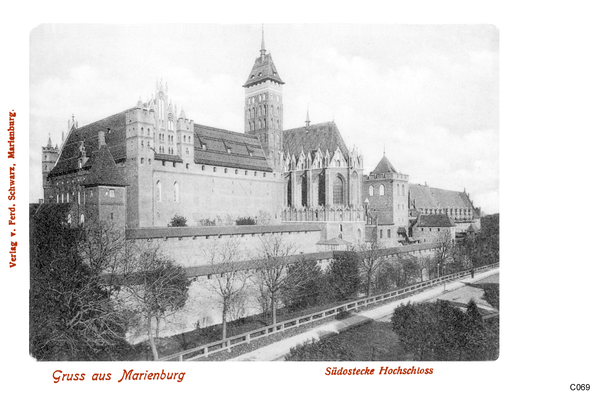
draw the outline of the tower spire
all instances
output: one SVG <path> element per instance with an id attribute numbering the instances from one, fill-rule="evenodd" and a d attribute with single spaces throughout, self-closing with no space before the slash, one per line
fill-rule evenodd
<path id="1" fill-rule="evenodd" d="M 308 128 L 310 124 L 309 111 L 308 107 L 307 106 L 306 122 L 305 120 L 306 126 Z"/>
<path id="2" fill-rule="evenodd" d="M 266 52 L 265 48 L 264 33 L 264 24 L 262 24 L 262 34 L 261 47 L 260 54 L 261 52 L 261 57 L 264 57 Z"/>

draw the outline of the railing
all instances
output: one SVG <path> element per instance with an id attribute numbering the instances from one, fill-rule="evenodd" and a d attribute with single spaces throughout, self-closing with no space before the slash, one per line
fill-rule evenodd
<path id="1" fill-rule="evenodd" d="M 217 341 L 160 358 L 160 361 L 166 361 L 178 359 L 180 361 L 191 361 L 214 354 L 218 353 L 225 350 L 229 351 L 234 347 L 262 337 L 289 329 L 294 328 L 335 315 L 342 311 L 353 310 L 359 307 L 374 304 L 409 293 L 425 288 L 435 286 L 436 284 L 458 279 L 470 274 L 470 270 L 466 270 L 415 284 L 410 286 L 371 296 L 371 297 L 358 299 L 304 316 L 293 319 L 291 319 L 251 331 L 222 340 Z M 500 263 L 495 263 L 488 265 L 474 268 L 474 271 L 479 272 L 484 270 L 498 267 Z"/>
<path id="2" fill-rule="evenodd" d="M 317 208 L 287 208 L 283 210 L 281 220 L 285 222 L 309 222 L 350 221 L 362 221 L 364 216 L 364 209 L 357 207 L 334 207 L 330 208 L 322 207 Z"/>

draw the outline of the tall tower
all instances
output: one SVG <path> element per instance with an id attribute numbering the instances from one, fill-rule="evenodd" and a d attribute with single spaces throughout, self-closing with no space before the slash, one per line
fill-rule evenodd
<path id="1" fill-rule="evenodd" d="M 57 145 L 53 147 L 50 135 L 49 133 L 47 145 L 44 147 L 42 147 L 42 173 L 44 196 L 44 201 L 49 202 L 50 191 L 46 190 L 51 186 L 47 180 L 48 175 L 56 163 L 59 154 L 59 150 Z"/>
<path id="2" fill-rule="evenodd" d="M 282 94 L 282 87 L 284 83 L 279 76 L 270 53 L 266 53 L 264 41 L 264 31 L 263 29 L 260 56 L 256 59 L 248 79 L 244 85 L 245 91 L 245 104 L 244 108 L 245 116 L 245 133 L 254 135 L 258 137 L 267 159 L 274 170 L 281 171 L 280 157 L 282 150 L 283 101 Z"/>

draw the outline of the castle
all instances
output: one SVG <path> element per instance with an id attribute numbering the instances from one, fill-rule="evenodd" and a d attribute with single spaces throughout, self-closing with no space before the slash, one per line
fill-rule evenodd
<path id="1" fill-rule="evenodd" d="M 313 232 L 301 251 L 307 252 L 348 247 L 359 242 L 377 240 L 385 246 L 433 241 L 438 233 L 445 230 L 454 234 L 477 229 L 479 214 L 466 194 L 410 184 L 408 175 L 397 172 L 385 155 L 374 170 L 367 175 L 363 175 L 363 156 L 355 149 L 348 149 L 334 121 L 312 125 L 308 115 L 304 126 L 283 130 L 283 81 L 276 68 L 271 54 L 266 52 L 263 34 L 260 52 L 243 87 L 245 91 L 243 134 L 199 124 L 171 103 L 167 83 L 157 82 L 151 98 L 119 113 L 81 127 L 72 116 L 67 135 L 60 148 L 49 140 L 42 150 L 44 202 L 72 204 L 68 223 L 83 223 L 90 218 L 108 220 L 128 231 L 130 237 L 160 237 L 175 215 L 186 217 L 189 227 L 197 227 L 190 235 L 218 234 L 218 228 L 232 225 L 241 218 L 254 218 L 263 231 L 294 232 Z"/>

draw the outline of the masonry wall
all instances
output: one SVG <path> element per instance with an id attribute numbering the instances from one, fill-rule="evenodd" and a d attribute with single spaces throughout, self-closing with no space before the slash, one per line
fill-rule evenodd
<path id="1" fill-rule="evenodd" d="M 166 255 L 186 267 L 193 267 L 208 264 L 212 249 L 218 248 L 221 243 L 234 240 L 238 242 L 241 259 L 251 259 L 259 256 L 262 242 L 270 235 L 276 235 L 280 237 L 284 246 L 291 245 L 294 254 L 307 253 L 313 253 L 318 251 L 316 243 L 321 239 L 321 233 L 319 229 L 310 229 L 304 230 L 293 228 L 286 231 L 284 226 L 282 231 L 274 233 L 269 233 L 270 227 L 256 227 L 254 234 L 249 230 L 255 226 L 249 226 L 244 229 L 247 233 L 234 233 L 236 226 L 225 229 L 212 229 L 213 227 L 206 229 L 196 229 L 197 235 L 188 234 L 176 236 L 138 235 L 140 241 L 147 242 L 151 246 L 157 246 Z M 130 230 L 128 234 L 130 238 L 135 230 Z M 176 232 L 178 228 L 168 228 Z"/>
<path id="2" fill-rule="evenodd" d="M 413 230 L 413 238 L 420 241 L 418 243 L 433 243 L 439 240 L 440 237 L 443 237 L 445 231 L 450 232 L 451 238 L 454 239 L 455 237 L 455 227 L 414 227 Z"/>
<path id="3" fill-rule="evenodd" d="M 136 178 L 131 174 L 129 178 L 133 180 L 143 177 L 143 181 L 139 181 L 139 191 L 129 196 L 128 213 L 130 227 L 166 226 L 176 214 L 186 217 L 188 226 L 200 225 L 202 220 L 214 221 L 218 224 L 230 224 L 240 217 L 263 217 L 263 223 L 280 224 L 280 213 L 283 202 L 283 179 L 281 174 L 233 168 L 216 167 L 205 165 L 153 160 L 151 165 L 140 163 Z"/>
<path id="4" fill-rule="evenodd" d="M 197 325 L 204 327 L 221 323 L 222 319 L 219 298 L 215 289 L 219 283 L 215 275 L 194 275 L 195 279 L 191 283 L 188 300 L 183 308 L 170 318 L 168 325 L 162 327 L 160 335 L 167 336 L 193 330 Z M 261 312 L 261 306 L 257 299 L 259 293 L 256 285 L 251 278 L 247 283 L 244 303 L 235 307 L 230 320 L 256 314 Z M 391 259 L 403 256 L 407 254 L 420 258 L 433 256 L 435 247 L 431 245 L 414 245 L 398 248 L 383 250 L 382 258 Z M 140 330 L 134 330 L 129 331 L 129 339 L 133 344 L 146 339 L 146 333 Z M 321 253 L 323 257 L 331 257 L 318 260 L 324 270 L 332 259 L 333 252 Z M 298 236 L 291 235 L 290 239 L 297 239 Z"/>

